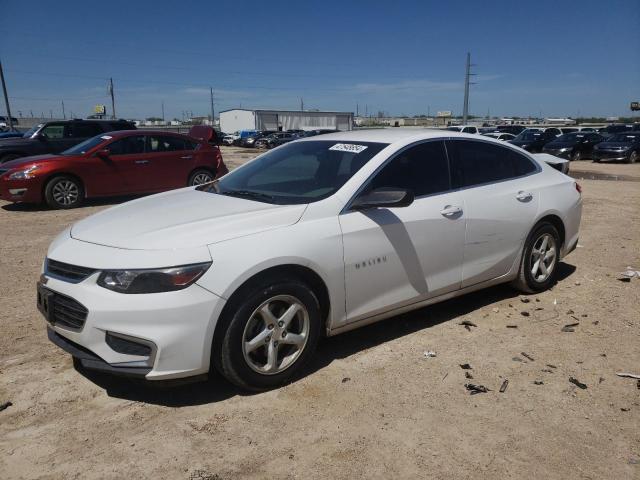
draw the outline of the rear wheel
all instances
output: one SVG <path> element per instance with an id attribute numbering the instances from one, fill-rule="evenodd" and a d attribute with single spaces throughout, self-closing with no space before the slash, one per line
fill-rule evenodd
<path id="1" fill-rule="evenodd" d="M 224 327 L 220 333 L 222 342 L 217 349 L 214 343 L 213 356 L 214 364 L 227 379 L 241 388 L 258 391 L 280 386 L 291 380 L 312 357 L 316 347 L 320 332 L 321 318 L 319 303 L 314 293 L 307 285 L 296 279 L 274 279 L 273 282 L 243 293 L 238 305 L 222 319 Z"/>
<path id="2" fill-rule="evenodd" d="M 571 159 L 573 161 L 577 161 L 581 160 L 581 153 L 580 151 L 576 151 L 572 154 Z"/>
<path id="3" fill-rule="evenodd" d="M 46 185 L 45 190 L 45 200 L 48 206 L 55 209 L 68 209 L 78 207 L 82 202 L 84 198 L 84 190 L 80 181 L 73 177 L 65 175 L 53 177 Z"/>
<path id="4" fill-rule="evenodd" d="M 517 279 L 514 282 L 514 286 L 518 289 L 526 293 L 533 293 L 545 290 L 551 286 L 555 281 L 557 274 L 557 266 L 559 261 L 560 249 L 560 238 L 557 229 L 551 224 L 547 222 L 543 222 L 536 226 L 527 239 L 524 249 Z"/>
<path id="5" fill-rule="evenodd" d="M 637 151 L 633 151 L 629 157 L 628 162 L 629 163 L 636 163 L 638 160 L 638 153 Z"/>
<path id="6" fill-rule="evenodd" d="M 215 178 L 212 172 L 208 170 L 204 169 L 196 169 L 190 176 L 188 182 L 188 186 L 194 186 L 203 184 L 211 182 Z"/>

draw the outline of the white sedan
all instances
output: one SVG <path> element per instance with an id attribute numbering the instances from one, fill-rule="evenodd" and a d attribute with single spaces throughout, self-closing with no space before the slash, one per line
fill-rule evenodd
<path id="1" fill-rule="evenodd" d="M 158 380 L 200 376 L 214 369 L 242 388 L 258 390 L 281 385 L 293 378 L 313 355 L 320 336 L 329 336 L 492 285 L 511 281 L 522 292 L 539 292 L 554 284 L 560 260 L 577 246 L 582 204 L 579 186 L 574 180 L 519 148 L 486 137 L 450 132 L 388 129 L 338 133 L 298 140 L 270 151 L 212 183 L 176 190 L 132 201 L 92 215 L 62 232 L 50 246 L 38 287 L 38 304 L 47 321 L 49 338 L 76 358 L 76 364 L 85 368 Z"/>

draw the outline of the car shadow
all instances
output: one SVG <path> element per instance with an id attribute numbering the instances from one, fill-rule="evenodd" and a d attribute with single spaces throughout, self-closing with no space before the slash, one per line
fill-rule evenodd
<path id="1" fill-rule="evenodd" d="M 336 360 L 344 359 L 361 351 L 372 348 L 436 325 L 453 320 L 486 306 L 500 301 L 518 297 L 520 293 L 507 284 L 502 284 L 399 315 L 337 336 L 323 339 L 320 343 L 312 361 L 293 381 L 293 383 L 326 367 Z M 201 405 L 223 401 L 237 395 L 250 396 L 254 394 L 241 390 L 228 382 L 215 371 L 206 381 L 193 382 L 180 385 L 175 382 L 148 382 L 113 376 L 85 370 L 76 366 L 76 370 L 91 382 L 104 389 L 110 397 L 170 407 L 180 407 Z M 559 263 L 557 282 L 563 281 L 575 273 L 576 267 L 566 263 Z"/>
<path id="2" fill-rule="evenodd" d="M 85 200 L 80 207 L 72 209 L 81 211 L 81 210 L 88 207 L 92 207 L 116 205 L 122 203 L 142 197 L 143 195 L 128 195 L 126 196 L 89 198 Z M 8 203 L 0 207 L 1 208 L 6 211 L 13 212 L 32 212 L 53 211 L 57 211 L 50 208 L 45 203 L 37 204 L 16 202 L 18 203 Z"/>

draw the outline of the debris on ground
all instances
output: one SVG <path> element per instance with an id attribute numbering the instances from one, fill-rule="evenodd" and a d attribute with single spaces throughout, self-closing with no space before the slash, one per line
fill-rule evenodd
<path id="1" fill-rule="evenodd" d="M 553 370 L 549 369 L 542 369 L 541 372 L 549 373 L 553 373 Z"/>
<path id="2" fill-rule="evenodd" d="M 567 315 L 571 315 L 575 313 L 572 309 L 569 309 L 566 313 Z"/>
<path id="3" fill-rule="evenodd" d="M 603 377 L 599 377 L 599 379 L 598 383 L 600 384 L 605 381 L 605 378 Z"/>
<path id="4" fill-rule="evenodd" d="M 467 320 L 463 320 L 458 324 L 463 326 L 469 331 L 471 331 L 471 327 L 477 327 L 477 325 L 472 322 Z"/>
<path id="5" fill-rule="evenodd" d="M 9 407 L 13 405 L 11 401 L 8 401 L 1 404 L 0 405 L 0 411 L 2 411 Z"/>
<path id="6" fill-rule="evenodd" d="M 499 313 L 500 309 L 499 311 L 499 308 L 493 308 L 492 311 L 494 313 Z"/>
<path id="7" fill-rule="evenodd" d="M 528 354 L 525 352 L 521 352 L 521 355 L 530 360 L 531 361 L 535 361 L 533 357 L 532 357 Z"/>
<path id="8" fill-rule="evenodd" d="M 616 375 L 620 377 L 639 379 L 640 379 L 640 374 L 636 374 L 621 372 L 617 372 Z"/>
<path id="9" fill-rule="evenodd" d="M 480 393 L 486 393 L 490 391 L 488 388 L 482 385 L 478 385 L 469 383 L 464 385 L 467 390 L 470 391 L 471 395 L 474 395 Z"/>
<path id="10" fill-rule="evenodd" d="M 473 375 L 468 371 L 466 371 L 465 374 L 465 378 L 469 379 L 473 379 Z"/>
<path id="11" fill-rule="evenodd" d="M 527 317 L 531 316 L 529 315 L 531 314 L 527 311 L 522 311 L 520 312 L 522 316 Z"/>
<path id="12" fill-rule="evenodd" d="M 432 351 L 425 351 L 424 353 L 424 357 L 429 358 L 435 357 L 437 356 L 436 352 Z"/>
<path id="13" fill-rule="evenodd" d="M 468 363 L 464 363 L 466 364 L 460 364 L 460 367 L 464 370 L 468 370 L 472 369 L 471 365 Z"/>
<path id="14" fill-rule="evenodd" d="M 569 382 L 575 385 L 581 389 L 586 389 L 588 388 L 587 385 L 581 382 L 575 378 L 573 377 L 569 377 Z"/>
<path id="15" fill-rule="evenodd" d="M 505 379 L 502 384 L 499 390 L 500 393 L 504 393 L 507 389 L 509 381 L 507 380 L 509 379 Z"/>
<path id="16" fill-rule="evenodd" d="M 536 385 L 543 385 L 544 383 L 543 381 L 539 380 L 535 380 L 533 383 Z"/>
<path id="17" fill-rule="evenodd" d="M 350 377 L 345 377 L 342 379 L 342 383 L 345 383 L 350 381 L 351 380 Z"/>
<path id="18" fill-rule="evenodd" d="M 523 359 L 519 358 L 521 357 L 515 356 L 511 358 L 513 359 L 511 360 L 519 362 L 523 362 Z"/>
<path id="19" fill-rule="evenodd" d="M 553 369 L 557 369 L 557 366 L 556 366 L 552 364 L 546 364 L 546 366 Z"/>
<path id="20" fill-rule="evenodd" d="M 639 278 L 640 280 L 640 270 L 635 270 L 633 267 L 627 266 L 625 271 L 620 273 L 620 277 L 618 278 L 620 281 L 629 282 L 634 278 Z"/>
<path id="21" fill-rule="evenodd" d="M 625 407 L 621 407 L 620 410 L 624 412 L 628 412 L 630 409 Z"/>
<path id="22" fill-rule="evenodd" d="M 563 332 L 575 332 L 575 328 L 573 327 L 579 326 L 579 322 L 576 323 L 568 324 L 564 326 L 561 330 Z"/>
<path id="23" fill-rule="evenodd" d="M 522 303 L 529 303 L 530 301 L 530 299 L 526 297 L 522 297 L 521 295 L 520 299 Z"/>
<path id="24" fill-rule="evenodd" d="M 509 324 L 505 326 L 507 327 L 505 328 L 517 329 L 519 325 Z"/>

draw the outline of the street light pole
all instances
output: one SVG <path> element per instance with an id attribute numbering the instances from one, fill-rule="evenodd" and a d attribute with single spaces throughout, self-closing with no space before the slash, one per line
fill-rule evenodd
<path id="1" fill-rule="evenodd" d="M 11 131 L 14 131 L 12 116 L 11 114 L 9 100 L 7 92 L 5 80 L 3 72 L 2 64 L 0 60 L 0 78 L 2 85 L 3 92 L 5 103 L 8 119 L 9 126 Z"/>

